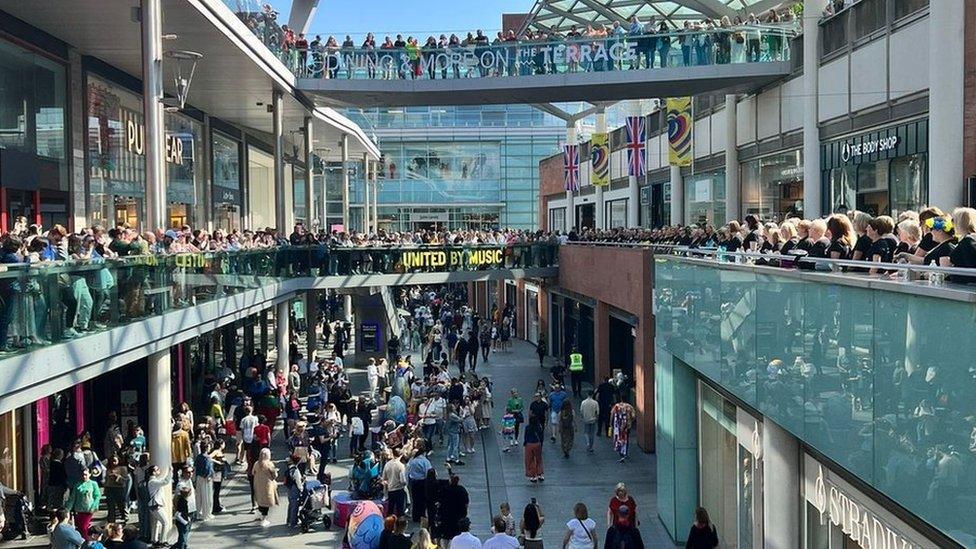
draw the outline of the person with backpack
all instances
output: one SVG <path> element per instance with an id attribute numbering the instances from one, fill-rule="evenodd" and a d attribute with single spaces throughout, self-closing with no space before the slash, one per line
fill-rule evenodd
<path id="1" fill-rule="evenodd" d="M 718 536 L 715 527 L 710 521 L 707 511 L 703 507 L 698 507 L 695 512 L 695 521 L 690 529 L 685 546 L 686 549 L 712 549 L 718 546 Z"/>
<path id="2" fill-rule="evenodd" d="M 290 528 L 298 528 L 299 501 L 304 485 L 304 473 L 300 467 L 301 461 L 301 457 L 297 454 L 292 453 L 290 457 L 284 483 L 288 493 L 287 523 Z"/>
<path id="3" fill-rule="evenodd" d="M 562 547 L 565 549 L 597 549 L 597 537 L 595 532 L 596 524 L 594 520 L 588 517 L 588 510 L 585 504 L 579 502 L 574 505 L 574 518 L 566 524 L 567 530 L 564 538 Z"/>
<path id="4" fill-rule="evenodd" d="M 644 549 L 643 541 L 639 529 L 632 525 L 630 518 L 630 508 L 626 505 L 621 505 L 618 509 L 617 518 L 616 522 L 608 529 L 605 538 L 604 549 Z"/>

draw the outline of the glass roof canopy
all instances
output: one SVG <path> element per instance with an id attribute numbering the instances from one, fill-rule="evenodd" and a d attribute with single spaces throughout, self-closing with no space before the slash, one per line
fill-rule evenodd
<path id="1" fill-rule="evenodd" d="M 680 27 L 684 20 L 693 19 L 744 16 L 751 12 L 757 14 L 780 5 L 790 4 L 794 2 L 781 0 L 537 0 L 520 32 L 526 29 L 565 33 L 574 25 L 584 28 L 590 24 L 610 24 L 614 21 L 626 22 L 636 14 L 644 23 L 653 17 L 657 21 L 664 19 L 673 27 Z"/>

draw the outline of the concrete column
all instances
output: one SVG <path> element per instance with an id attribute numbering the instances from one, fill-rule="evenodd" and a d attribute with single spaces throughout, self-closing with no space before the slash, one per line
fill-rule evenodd
<path id="1" fill-rule="evenodd" d="M 736 114 L 737 96 L 733 94 L 726 94 L 725 99 L 726 123 L 725 174 L 726 220 L 742 220 L 741 207 L 738 153 L 736 144 L 737 140 L 737 118 Z"/>
<path id="2" fill-rule="evenodd" d="M 312 361 L 317 349 L 317 328 L 318 306 L 317 294 L 313 289 L 305 293 L 305 309 L 307 329 L 306 332 L 306 359 Z"/>
<path id="3" fill-rule="evenodd" d="M 566 190 L 566 211 L 565 220 L 567 232 L 574 230 L 577 224 L 575 208 L 575 199 L 573 190 Z M 567 145 L 576 144 L 578 136 L 575 122 L 568 122 L 566 127 L 567 133 Z"/>
<path id="4" fill-rule="evenodd" d="M 283 107 L 283 93 L 279 90 L 273 90 L 272 110 L 273 120 L 274 160 L 273 172 L 275 195 L 275 226 L 281 235 L 287 236 L 288 228 L 285 224 L 287 216 L 287 193 L 284 168 Z"/>
<path id="5" fill-rule="evenodd" d="M 289 355 L 290 301 L 287 300 L 277 304 L 275 314 L 276 369 L 281 372 L 287 372 L 290 367 Z"/>
<path id="6" fill-rule="evenodd" d="M 349 175 L 348 164 L 349 160 L 348 147 L 348 134 L 342 134 L 340 141 L 341 167 L 342 201 L 342 219 L 345 232 L 350 232 L 349 205 Z"/>
<path id="7" fill-rule="evenodd" d="M 328 185 L 327 180 L 327 175 L 329 171 L 325 165 L 325 159 L 323 156 L 322 161 L 321 190 L 320 193 L 320 207 L 319 209 L 321 213 L 320 225 L 325 231 L 329 230 L 327 207 L 327 189 Z"/>
<path id="8" fill-rule="evenodd" d="M 313 180 L 312 170 L 313 166 L 313 121 L 312 117 L 306 117 L 304 123 L 304 138 L 305 142 L 304 153 L 304 160 L 306 168 L 306 176 L 304 184 L 306 217 L 305 224 L 307 230 L 312 231 L 313 222 L 315 218 L 314 211 L 314 203 Z"/>
<path id="9" fill-rule="evenodd" d="M 824 213 L 821 203 L 822 186 L 821 181 L 821 171 L 818 100 L 819 96 L 819 50 L 818 45 L 820 32 L 819 18 L 828 0 L 806 0 L 803 19 L 803 116 L 803 170 L 804 180 L 803 197 L 804 205 L 803 212 L 805 218 L 812 219 L 820 216 Z"/>
<path id="10" fill-rule="evenodd" d="M 670 224 L 673 225 L 683 224 L 684 204 L 684 200 L 683 177 L 679 166 L 670 166 L 670 173 L 671 196 L 670 209 Z"/>
<path id="11" fill-rule="evenodd" d="M 214 228 L 215 214 L 213 196 L 213 187 L 212 180 L 210 176 L 213 172 L 213 140 L 208 138 L 203 140 L 203 157 L 200 161 L 204 167 L 203 173 L 208 174 L 204 179 L 204 186 L 202 194 L 202 202 L 204 213 L 202 221 L 204 227 L 212 234 Z M 211 135 L 211 124 L 209 115 L 204 115 L 203 130 L 206 136 Z"/>
<path id="12" fill-rule="evenodd" d="M 595 186 L 595 220 L 594 224 L 596 229 L 607 229 L 607 223 L 605 209 L 604 186 Z M 607 127 L 605 110 L 601 110 L 595 114 L 595 133 L 607 133 Z"/>
<path id="13" fill-rule="evenodd" d="M 260 347 L 262 354 L 266 357 L 268 353 L 268 342 L 269 338 L 268 329 L 268 310 L 263 310 L 258 315 L 260 342 Z"/>
<path id="14" fill-rule="evenodd" d="M 764 500 L 763 505 L 763 515 L 765 548 L 774 549 L 788 549 L 800 546 L 800 517 L 801 509 L 800 482 L 800 455 L 798 441 L 788 432 L 771 421 L 764 421 L 763 426 L 762 439 Z"/>
<path id="15" fill-rule="evenodd" d="M 611 369 L 609 361 L 609 305 L 601 301 L 597 301 L 594 308 L 594 316 L 593 323 L 594 329 L 593 344 L 594 346 L 593 351 L 595 356 L 593 385 L 595 387 L 601 383 L 603 379 L 611 375 Z"/>
<path id="16" fill-rule="evenodd" d="M 363 219 L 363 232 L 369 234 L 371 231 L 371 209 L 370 204 L 371 200 L 370 183 L 370 170 L 368 153 L 363 153 L 363 194 L 364 198 Z"/>
<path id="17" fill-rule="evenodd" d="M 964 151 L 964 114 L 965 102 L 964 89 L 965 67 L 964 29 L 968 2 L 951 0 L 939 2 L 931 2 L 929 10 L 929 83 L 929 136 L 937 136 L 938 146 L 930 147 L 928 163 L 929 177 L 929 205 L 936 206 L 948 211 L 963 204 L 965 194 Z"/>
<path id="18" fill-rule="evenodd" d="M 171 473 L 172 449 L 172 441 L 171 364 L 170 351 L 168 348 L 149 355 L 147 359 L 148 363 L 148 412 L 149 420 L 145 430 L 151 463 L 159 468 L 161 474 L 165 476 L 167 472 Z M 164 487 L 166 508 L 171 508 L 172 498 L 171 485 Z M 164 513 L 167 517 L 172 515 Z"/>
<path id="19" fill-rule="evenodd" d="M 351 323 L 353 320 L 353 303 L 351 294 L 346 294 L 343 301 L 344 305 L 344 320 Z"/>
<path id="20" fill-rule="evenodd" d="M 161 228 L 168 228 L 169 224 L 166 213 L 166 183 L 164 153 L 164 135 L 162 61 L 161 28 L 161 0 L 141 0 L 142 66 L 145 130 L 144 155 L 146 178 L 146 217 L 143 221 L 143 228 L 151 231 Z"/>

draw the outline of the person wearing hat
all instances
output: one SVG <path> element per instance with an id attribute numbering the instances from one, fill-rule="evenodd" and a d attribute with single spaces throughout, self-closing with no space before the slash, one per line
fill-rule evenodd
<path id="1" fill-rule="evenodd" d="M 629 549 L 644 549 L 643 541 L 639 529 L 632 525 L 631 512 L 630 508 L 626 505 L 621 505 L 618 509 L 616 521 L 608 529 L 606 534 L 604 547 L 609 548 L 625 547 Z"/>

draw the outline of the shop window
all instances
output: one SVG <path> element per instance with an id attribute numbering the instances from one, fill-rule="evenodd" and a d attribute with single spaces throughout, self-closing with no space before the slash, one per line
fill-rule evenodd
<path id="1" fill-rule="evenodd" d="M 699 383 L 700 459 L 700 497 L 701 505 L 708 510 L 711 519 L 720 535 L 720 546 L 735 546 L 737 535 L 738 509 L 737 510 L 738 494 L 737 481 L 738 471 L 736 407 L 709 386 Z"/>
<path id="2" fill-rule="evenodd" d="M 753 214 L 763 219 L 779 222 L 790 217 L 802 217 L 803 181 L 803 171 L 800 150 L 769 156 L 743 163 L 741 167 L 741 175 L 742 215 Z"/>
<path id="3" fill-rule="evenodd" d="M 831 195 L 831 212 L 845 212 L 857 206 L 856 166 L 844 166 L 832 169 L 828 173 L 828 185 Z"/>
<path id="4" fill-rule="evenodd" d="M 619 199 L 611 201 L 606 204 L 606 222 L 608 228 L 619 228 L 628 226 L 627 214 L 628 204 L 628 199 Z"/>
<path id="5" fill-rule="evenodd" d="M 924 206 L 928 198 L 927 179 L 927 163 L 925 155 L 912 155 L 891 160 L 889 171 L 891 194 L 891 214 L 896 217 L 900 212 L 908 210 L 917 210 Z"/>
<path id="6" fill-rule="evenodd" d="M 685 224 L 692 224 L 722 226 L 726 221 L 725 184 L 725 173 L 717 172 L 689 177 L 684 181 L 685 197 Z"/>
<path id="7" fill-rule="evenodd" d="M 889 212 L 888 191 L 888 160 L 876 162 L 867 162 L 860 164 L 857 168 L 857 209 L 875 216 Z"/>
<path id="8" fill-rule="evenodd" d="M 549 231 L 566 231 L 566 208 L 554 208 L 549 210 Z"/>

